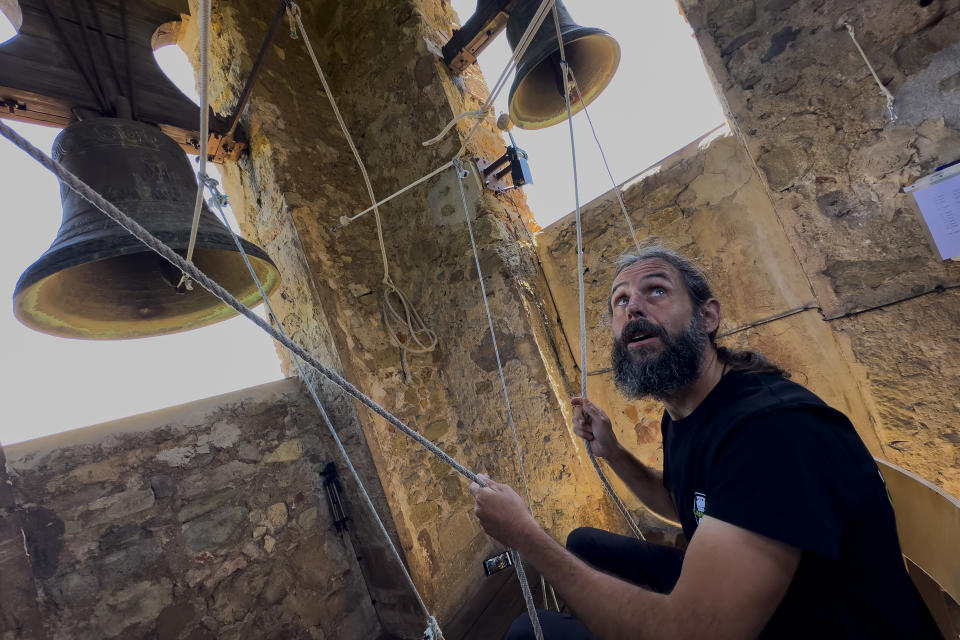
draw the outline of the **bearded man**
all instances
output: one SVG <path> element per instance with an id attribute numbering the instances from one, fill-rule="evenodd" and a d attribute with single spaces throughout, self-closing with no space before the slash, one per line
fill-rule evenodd
<path id="1" fill-rule="evenodd" d="M 906 571 L 897 540 L 893 511 L 877 466 L 847 418 L 802 387 L 786 379 L 784 372 L 757 353 L 731 351 L 714 344 L 722 310 L 701 271 L 691 261 L 663 247 L 652 247 L 618 262 L 609 300 L 613 338 L 612 357 L 617 387 L 632 400 L 650 396 L 663 402 L 664 472 L 645 467 L 617 441 L 605 412 L 585 398 L 574 398 L 575 429 L 650 510 L 681 525 L 689 544 L 685 552 L 594 529 L 573 530 L 564 550 L 535 521 L 512 488 L 483 477 L 488 487 L 470 486 L 476 501 L 475 512 L 487 533 L 518 552 L 550 582 L 577 617 L 538 612 L 546 640 L 601 638 L 661 639 L 682 638 L 941 638 Z M 535 637 L 526 616 L 516 619 L 507 637 L 511 640 Z"/>

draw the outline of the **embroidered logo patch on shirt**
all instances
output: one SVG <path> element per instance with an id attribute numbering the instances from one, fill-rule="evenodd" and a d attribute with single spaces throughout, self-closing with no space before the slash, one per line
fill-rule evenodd
<path id="1" fill-rule="evenodd" d="M 706 499 L 705 494 L 699 492 L 695 492 L 694 497 L 693 512 L 698 525 L 705 514 L 706 506 Z"/>

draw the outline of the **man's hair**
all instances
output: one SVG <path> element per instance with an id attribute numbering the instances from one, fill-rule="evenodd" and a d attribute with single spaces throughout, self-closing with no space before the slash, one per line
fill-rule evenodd
<path id="1" fill-rule="evenodd" d="M 651 244 L 634 253 L 625 253 L 617 259 L 614 279 L 627 268 L 639 262 L 658 259 L 674 267 L 680 275 L 692 303 L 695 313 L 699 313 L 705 303 L 714 297 L 705 273 L 696 263 L 675 251 L 658 244 Z M 733 350 L 716 344 L 717 329 L 709 334 L 710 343 L 716 348 L 718 359 L 732 369 L 752 373 L 766 373 L 789 378 L 790 374 L 758 352 L 747 350 Z"/>

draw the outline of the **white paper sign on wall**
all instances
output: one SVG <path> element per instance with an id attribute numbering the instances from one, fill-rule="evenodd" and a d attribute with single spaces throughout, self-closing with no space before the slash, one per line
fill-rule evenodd
<path id="1" fill-rule="evenodd" d="M 905 192 L 912 193 L 921 213 L 934 245 L 943 260 L 960 258 L 960 163 L 955 163 L 939 170 L 933 174 L 922 178 L 912 185 L 905 188 Z"/>

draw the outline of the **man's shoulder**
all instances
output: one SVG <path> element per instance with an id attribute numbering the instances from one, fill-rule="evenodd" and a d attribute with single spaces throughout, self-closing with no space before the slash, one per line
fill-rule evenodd
<path id="1" fill-rule="evenodd" d="M 731 393 L 726 397 L 725 419 L 732 422 L 738 422 L 771 413 L 798 410 L 823 411 L 829 413 L 837 413 L 815 394 L 805 387 L 793 381 L 778 375 L 763 373 L 751 373 L 735 371 L 728 374 L 733 376 Z"/>

